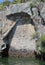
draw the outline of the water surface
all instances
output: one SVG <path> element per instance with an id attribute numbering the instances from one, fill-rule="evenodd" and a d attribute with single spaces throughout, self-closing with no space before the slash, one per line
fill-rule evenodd
<path id="1" fill-rule="evenodd" d="M 16 58 L 13 57 L 9 58 L 0 58 L 0 65 L 45 65 L 45 61 L 39 60 L 32 58 L 34 59 L 30 58 Z"/>

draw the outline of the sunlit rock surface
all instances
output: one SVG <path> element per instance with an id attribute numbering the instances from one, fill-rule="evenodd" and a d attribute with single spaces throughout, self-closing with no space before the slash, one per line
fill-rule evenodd
<path id="1" fill-rule="evenodd" d="M 33 25 L 29 24 L 25 25 L 27 24 L 21 25 L 16 24 L 18 25 L 16 28 L 16 30 L 13 38 L 11 44 L 12 47 L 16 49 L 27 49 L 25 48 L 35 50 L 35 41 L 33 40 L 31 40 L 31 36 L 35 31 Z M 33 46 L 33 44 L 34 44 L 34 45 Z M 32 47 L 33 47 L 33 48 L 32 49 Z"/>
<path id="2" fill-rule="evenodd" d="M 30 4 L 30 2 L 26 2 L 28 3 L 24 3 L 11 5 L 10 6 L 6 8 L 6 15 L 8 15 L 16 13 L 24 12 L 30 15 L 31 15 Z"/>
<path id="3" fill-rule="evenodd" d="M 34 39 L 32 39 L 32 35 L 35 33 L 35 29 L 33 24 L 31 24 L 31 20 L 27 17 L 24 17 L 23 15 L 23 17 L 19 15 L 19 17 L 17 16 L 18 19 L 15 20 L 18 21 L 15 28 L 13 30 L 11 34 L 9 35 L 12 35 L 13 34 L 12 41 L 11 38 L 11 36 L 9 36 L 9 38 L 11 41 L 10 45 L 9 54 L 10 55 L 14 56 L 13 55 L 15 56 L 18 55 L 19 56 L 20 55 L 25 56 L 27 54 L 28 55 L 32 55 L 30 54 L 34 53 L 34 51 L 36 48 L 36 43 Z M 23 18 L 20 18 L 21 17 Z M 15 33 L 13 33 L 13 32 L 14 32 Z M 17 51 L 16 52 L 16 50 L 17 50 Z M 12 54 L 12 52 L 13 52 L 13 53 Z"/>

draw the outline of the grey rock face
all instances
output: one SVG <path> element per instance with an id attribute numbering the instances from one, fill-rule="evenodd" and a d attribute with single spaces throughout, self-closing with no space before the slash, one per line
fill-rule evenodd
<path id="1" fill-rule="evenodd" d="M 42 18 L 41 17 L 40 15 L 38 15 L 39 12 L 38 12 L 38 9 L 37 8 L 32 8 L 32 11 L 33 11 L 33 21 L 35 25 L 35 27 L 38 33 L 38 36 L 40 38 L 42 35 L 45 34 L 45 26 L 44 25 L 42 25 L 43 20 L 41 19 L 44 18 L 45 19 L 45 17 L 43 17 L 45 13 L 45 12 L 44 12 L 45 10 L 42 10 L 45 9 L 45 8 L 42 8 L 41 12 L 43 13 L 41 15 L 42 15 Z M 43 12 L 44 12 L 44 13 Z"/>
<path id="2" fill-rule="evenodd" d="M 45 4 L 44 4 L 41 11 L 41 15 L 45 22 Z"/>
<path id="3" fill-rule="evenodd" d="M 36 43 L 35 40 L 31 40 L 31 35 L 35 32 L 34 26 L 31 24 L 31 20 L 27 17 L 27 20 L 26 17 L 22 17 L 22 18 L 19 17 L 18 19 L 16 19 L 16 22 L 18 20 L 18 22 L 17 22 L 16 27 L 13 29 L 12 33 L 10 35 L 12 35 L 13 34 L 13 37 L 10 45 L 9 54 L 11 53 L 13 57 L 13 54 L 15 55 L 16 53 L 17 55 L 21 55 L 22 54 L 23 56 L 27 54 L 27 55 L 30 55 L 32 52 L 34 52 L 35 49 L 36 49 Z M 9 36 L 10 41 L 11 40 L 11 36 Z M 13 54 L 12 53 L 11 51 L 14 51 Z M 26 52 L 24 51 L 25 48 Z M 15 52 L 15 50 L 18 50 Z M 15 28 L 17 29 L 15 30 Z M 14 32 L 14 35 L 13 32 Z M 28 51 L 28 50 L 30 50 Z M 21 51 L 20 50 L 21 50 Z M 23 51 L 22 51 L 23 50 Z M 30 52 L 29 52 L 30 51 Z M 19 54 L 18 54 L 19 53 Z"/>
<path id="4" fill-rule="evenodd" d="M 35 25 L 39 34 L 39 37 L 40 37 L 40 35 L 42 35 L 43 33 L 45 33 L 45 27 L 41 24 L 41 17 L 40 16 L 38 16 L 38 9 L 37 8 L 34 8 L 32 10 L 33 11 L 33 15 L 32 14 L 30 9 L 30 3 L 29 2 L 28 3 L 22 3 L 22 4 L 14 4 L 14 5 L 10 5 L 9 7 L 7 7 L 5 13 L 6 16 L 11 16 L 10 19 L 13 20 L 13 22 L 15 22 L 16 23 L 15 26 L 13 27 L 13 29 L 11 28 L 12 30 L 9 32 L 10 34 L 8 34 L 8 36 L 7 36 L 8 38 L 7 38 L 6 42 L 7 42 L 7 45 L 9 43 L 10 46 L 10 49 L 9 49 L 9 54 L 11 53 L 13 55 L 14 52 L 14 55 L 21 55 L 22 54 L 22 55 L 25 55 L 25 54 L 28 55 L 29 54 L 29 55 L 34 52 L 34 50 L 36 50 L 36 42 L 35 42 L 35 39 L 31 39 L 31 36 L 35 32 L 34 26 L 31 23 L 32 21 L 30 20 L 30 16 L 33 16 L 32 20 L 33 19 L 33 21 Z M 15 20 L 15 18 L 14 19 L 15 15 L 14 14 L 16 14 L 16 13 L 21 13 L 21 12 L 24 12 L 26 14 L 27 13 L 29 15 L 30 15 L 29 18 L 26 18 L 26 20 L 25 20 L 25 17 L 22 17 L 21 14 L 20 14 L 20 16 L 17 17 L 17 19 Z M 43 8 L 41 9 L 41 15 L 44 19 L 45 20 L 45 15 L 44 14 L 45 13 L 45 8 Z M 14 17 L 13 16 L 14 15 Z M 45 6 L 44 6 L 45 7 Z M 3 14 L 4 15 L 4 14 Z M 13 14 L 13 15 L 12 15 Z M 1 16 L 1 15 L 0 15 Z M 11 16 L 12 15 L 12 16 Z M 15 22 L 16 21 L 16 22 Z M 9 29 L 9 28 L 8 28 Z M 6 44 L 6 43 L 5 43 Z M 26 49 L 26 50 L 25 50 Z"/>
<path id="5" fill-rule="evenodd" d="M 33 14 L 34 16 L 38 16 L 38 9 L 35 7 L 32 8 Z"/>
<path id="6" fill-rule="evenodd" d="M 26 3 L 18 4 L 10 5 L 10 6 L 6 8 L 6 15 L 8 15 L 16 13 L 24 12 L 30 15 L 31 15 L 30 4 L 30 2 Z"/>
<path id="7" fill-rule="evenodd" d="M 5 15 L 5 11 L 0 11 L 0 51 L 1 53 L 3 49 L 4 50 L 6 48 L 6 44 L 4 42 L 2 38 L 2 29 L 5 25 L 5 22 L 3 21 L 6 21 L 5 18 L 6 20 Z"/>
<path id="8" fill-rule="evenodd" d="M 24 22 L 25 21 L 20 19 L 20 20 L 17 21 L 20 21 L 17 25 L 18 25 L 16 30 L 17 32 L 16 31 L 14 37 L 12 38 L 12 41 L 9 39 L 11 43 L 11 45 L 14 45 L 14 49 L 15 49 L 15 47 L 18 49 L 21 49 L 22 46 L 22 50 L 23 48 L 28 49 L 29 46 L 29 50 L 31 46 L 30 45 L 26 44 L 30 42 L 30 37 L 29 37 L 29 34 L 31 31 L 29 31 L 30 29 L 29 30 L 27 29 L 27 30 L 25 29 L 26 27 L 27 26 L 28 29 L 28 26 L 27 25 L 24 25 L 25 22 Z M 5 11 L 0 13 L 0 17 L 1 17 L 1 14 L 4 17 L 11 14 L 14 14 L 14 13 L 21 13 L 21 12 L 24 12 L 30 15 L 31 15 L 31 10 L 30 10 L 30 3 L 15 4 L 15 5 L 11 5 L 10 6 L 6 8 L 6 10 Z M 2 26 L 3 28 L 7 26 L 5 24 L 8 24 L 6 22 L 9 22 L 7 20 L 4 20 L 2 21 Z M 6 29 L 7 31 L 6 32 L 4 31 L 4 29 L 3 29 L 3 32 L 5 32 L 4 34 L 5 35 L 5 33 L 9 30 Z M 32 44 L 31 45 L 33 45 L 33 41 L 35 42 L 34 40 L 31 41 Z M 33 48 L 35 49 L 35 44 Z M 29 33 L 27 33 L 27 31 L 29 31 Z M 21 21 L 23 21 L 22 24 Z M 26 39 L 27 39 L 27 42 L 26 42 Z M 15 43 L 16 43 L 16 46 L 15 46 Z M 4 21 L 5 23 L 3 24 Z M 25 31 L 22 30 L 24 29 Z M 5 17 L 4 19 L 6 19 Z M 23 26 L 25 27 L 23 28 Z M 8 27 L 8 29 L 10 28 Z M 23 38 L 23 36 L 25 37 Z M 28 37 L 29 37 L 29 40 Z M 22 26 L 20 27 L 20 26 Z M 22 33 L 20 34 L 20 33 Z M 20 36 L 22 36 L 20 37 Z M 21 40 L 23 40 L 21 41 Z M 15 41 L 17 41 L 15 42 Z M 20 43 L 18 44 L 18 43 Z M 21 46 L 21 45 L 23 45 Z M 4 16 L 3 15 L 4 15 Z M 6 22 L 5 22 L 6 21 Z M 28 24 L 28 23 L 27 23 Z M 29 25 L 30 26 L 30 25 Z M 18 26 L 19 26 L 19 27 Z M 22 29 L 21 28 L 22 28 Z M 25 31 L 26 31 L 26 32 Z M 23 33 L 24 33 L 24 34 Z M 26 34 L 25 33 L 26 33 Z M 28 35 L 27 34 L 28 34 Z M 11 35 L 10 35 L 11 36 Z M 5 43 L 6 44 L 6 43 Z M 8 43 L 9 44 L 9 43 Z M 31 49 L 32 49 L 32 48 Z"/>

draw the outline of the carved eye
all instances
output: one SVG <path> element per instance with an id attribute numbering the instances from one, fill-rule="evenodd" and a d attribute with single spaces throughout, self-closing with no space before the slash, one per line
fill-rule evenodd
<path id="1" fill-rule="evenodd" d="M 1 48 L 5 47 L 5 45 L 4 43 L 1 47 Z"/>

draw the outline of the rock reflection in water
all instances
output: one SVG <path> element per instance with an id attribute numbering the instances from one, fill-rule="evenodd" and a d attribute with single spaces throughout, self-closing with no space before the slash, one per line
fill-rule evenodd
<path id="1" fill-rule="evenodd" d="M 30 58 L 14 58 L 10 57 L 12 58 L 0 58 L 0 65 L 45 65 L 45 62 L 41 60 L 42 61 L 32 58 L 34 59 Z"/>

